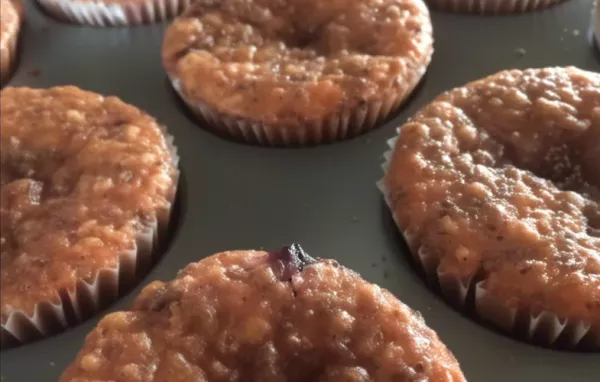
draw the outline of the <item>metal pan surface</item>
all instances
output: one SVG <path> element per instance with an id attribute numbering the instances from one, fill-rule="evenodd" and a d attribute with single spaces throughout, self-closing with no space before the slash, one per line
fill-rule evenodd
<path id="1" fill-rule="evenodd" d="M 412 266 L 408 252 L 394 226 L 375 183 L 383 176 L 380 166 L 387 139 L 393 136 L 396 127 L 440 92 L 503 69 L 574 65 L 587 70 L 600 71 L 600 57 L 592 41 L 592 0 L 571 0 L 543 12 L 497 17 L 484 17 L 433 12 L 435 55 L 425 79 L 408 104 L 391 120 L 375 131 L 346 142 L 303 149 L 271 149 L 243 145 L 225 140 L 201 129 L 184 113 L 161 68 L 160 51 L 165 24 L 134 28 L 99 29 L 62 24 L 46 15 L 30 1 L 26 4 L 27 18 L 21 41 L 20 66 L 9 85 L 43 87 L 72 84 L 84 89 L 118 97 L 149 112 L 165 124 L 173 135 L 181 157 L 182 179 L 180 186 L 178 223 L 168 250 L 143 281 L 171 279 L 185 265 L 222 250 L 253 248 L 271 249 L 294 242 L 299 243 L 314 256 L 335 258 L 344 265 L 360 272 L 363 277 L 386 288 L 423 315 L 457 357 L 469 381 L 480 382 L 600 382 L 600 355 L 558 352 L 521 343 L 480 325 L 456 312 L 429 290 Z M 1 352 L 2 382 L 56 382 L 62 371 L 74 358 L 86 335 L 99 319 L 100 315 L 79 326 L 52 338 Z M 126 309 L 139 290 L 138 286 L 109 310 Z"/>

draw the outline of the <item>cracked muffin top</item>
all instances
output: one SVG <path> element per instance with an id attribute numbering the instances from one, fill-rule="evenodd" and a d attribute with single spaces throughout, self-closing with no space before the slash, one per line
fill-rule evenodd
<path id="1" fill-rule="evenodd" d="M 164 219 L 175 192 L 177 171 L 163 130 L 152 117 L 114 97 L 106 97 L 69 86 L 47 89 L 7 88 L 1 92 L 0 213 L 2 224 L 0 232 L 2 319 L 3 325 L 11 311 L 20 310 L 31 316 L 37 304 L 43 301 L 58 303 L 58 291 L 73 290 L 78 280 L 91 281 L 101 268 L 116 268 L 120 254 L 134 250 L 137 236 L 145 226 Z"/>
<path id="2" fill-rule="evenodd" d="M 420 316 L 401 303 L 388 292 L 361 279 L 359 275 L 341 266 L 333 260 L 315 260 L 305 254 L 299 246 L 293 245 L 275 252 L 239 251 L 220 253 L 188 266 L 172 282 L 154 282 L 147 286 L 136 299 L 130 311 L 114 313 L 104 318 L 88 337 L 76 360 L 63 374 L 61 382 L 79 382 L 106 380 L 150 382 L 207 381 L 365 381 L 465 381 L 456 360 Z"/>
<path id="3" fill-rule="evenodd" d="M 345 108 L 359 107 L 368 102 L 410 92 L 425 72 L 433 51 L 432 28 L 428 11 L 422 0 L 344 0 L 324 1 L 310 0 L 299 2 L 284 0 L 198 0 L 167 29 L 163 46 L 163 61 L 167 71 L 188 101 L 203 103 L 227 115 L 265 123 L 276 123 L 280 126 L 293 126 L 307 121 L 320 120 Z"/>
<path id="4" fill-rule="evenodd" d="M 586 324 L 600 325 L 600 74 L 569 67 L 505 71 L 442 94 L 400 128 L 398 140 L 384 181 L 388 199 L 413 252 L 419 252 L 437 266 L 437 274 L 454 275 L 466 284 L 479 281 L 489 295 L 512 307 L 525 307 L 536 313 L 549 310 L 562 318 L 581 320 Z"/>

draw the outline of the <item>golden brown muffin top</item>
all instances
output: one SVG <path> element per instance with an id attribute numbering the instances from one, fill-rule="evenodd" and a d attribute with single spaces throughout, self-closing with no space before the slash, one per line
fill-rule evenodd
<path id="1" fill-rule="evenodd" d="M 0 0 L 0 48 L 6 49 L 8 43 L 10 38 L 17 32 L 20 22 L 20 4 L 9 0 Z"/>
<path id="2" fill-rule="evenodd" d="M 299 246 L 294 245 L 275 252 L 239 251 L 220 253 L 186 267 L 171 283 L 155 282 L 148 285 L 136 299 L 131 311 L 109 314 L 88 336 L 84 346 L 73 363 L 62 376 L 61 382 L 82 382 L 102 380 L 115 380 L 131 382 L 248 381 L 329 381 L 377 382 L 392 381 L 465 381 L 454 357 L 420 316 L 401 303 L 388 292 L 361 279 L 359 275 L 330 260 L 316 261 L 303 253 Z"/>
<path id="3" fill-rule="evenodd" d="M 443 94 L 419 112 L 401 128 L 389 169 L 384 180 L 393 209 L 413 251 L 421 250 L 440 262 L 438 272 L 457 276 L 467 282 L 479 272 L 485 289 L 494 297 L 512 307 L 525 306 L 535 311 L 548 310 L 564 317 L 600 324 L 600 75 L 570 67 L 504 71 Z"/>
<path id="4" fill-rule="evenodd" d="M 175 188 L 176 170 L 163 132 L 155 120 L 135 107 L 126 104 L 114 97 L 106 97 L 70 86 L 47 89 L 7 88 L 0 93 L 1 150 L 0 155 L 1 271 L 2 323 L 15 308 L 31 314 L 36 304 L 45 300 L 56 302 L 56 290 L 73 289 L 77 280 L 90 281 L 101 268 L 115 268 L 119 255 L 132 249 L 139 231 L 170 206 Z"/>
<path id="5" fill-rule="evenodd" d="M 319 120 L 346 108 L 359 107 L 368 101 L 377 100 L 411 90 L 423 75 L 432 55 L 432 28 L 428 11 L 421 0 L 339 0 L 325 1 L 309 0 L 298 2 L 286 0 L 198 0 L 167 29 L 163 47 L 163 62 L 168 73 L 179 85 L 184 96 L 192 101 L 206 104 L 222 113 L 264 123 L 276 123 L 280 126 L 296 125 L 305 121 Z"/>

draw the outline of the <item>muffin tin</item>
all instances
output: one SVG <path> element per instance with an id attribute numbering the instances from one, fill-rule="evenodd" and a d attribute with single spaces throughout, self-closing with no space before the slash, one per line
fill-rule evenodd
<path id="1" fill-rule="evenodd" d="M 543 12 L 499 17 L 483 17 L 432 12 L 436 51 L 427 75 L 407 106 L 377 130 L 349 141 L 304 149 L 273 149 L 243 145 L 222 139 L 198 127 L 185 111 L 170 87 L 161 65 L 160 50 L 165 24 L 127 29 L 98 29 L 61 24 L 42 13 L 31 1 L 26 4 L 26 23 L 23 29 L 20 66 L 9 85 L 41 87 L 72 84 L 91 91 L 118 96 L 127 102 L 146 110 L 169 128 L 181 155 L 181 176 L 177 220 L 169 247 L 160 260 L 143 281 L 172 279 L 181 267 L 221 250 L 252 248 L 272 249 L 294 242 L 300 243 L 311 255 L 335 258 L 345 265 L 360 272 L 363 277 L 388 289 L 423 315 L 457 357 L 469 381 L 482 382 L 526 381 L 569 382 L 591 382 L 600 380 L 600 354 L 583 354 L 552 351 L 519 342 L 480 325 L 456 312 L 429 290 L 413 267 L 407 249 L 395 227 L 375 183 L 383 176 L 380 166 L 387 139 L 394 135 L 395 127 L 442 91 L 506 68 L 517 68 L 574 65 L 587 70 L 600 71 L 600 55 L 592 44 L 591 0 L 572 0 Z M 56 381 L 62 371 L 74 358 L 86 335 L 99 319 L 100 315 L 79 326 L 52 338 L 1 352 L 2 382 Z M 109 309 L 125 309 L 140 289 L 141 284 Z"/>

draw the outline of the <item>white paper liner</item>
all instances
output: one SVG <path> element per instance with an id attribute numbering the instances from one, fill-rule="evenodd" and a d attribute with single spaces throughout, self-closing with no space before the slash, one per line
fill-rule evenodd
<path id="1" fill-rule="evenodd" d="M 510 334 L 519 337 L 525 337 L 525 340 L 549 347 L 557 347 L 575 350 L 600 350 L 600 324 L 590 324 L 580 320 L 564 319 L 549 311 L 533 312 L 523 307 L 511 307 L 490 295 L 483 286 L 484 282 L 476 275 L 461 279 L 455 275 L 442 272 L 439 268 L 439 260 L 435 257 L 430 255 L 425 247 L 420 247 L 412 256 L 423 269 L 430 285 L 439 285 L 441 294 L 450 304 L 463 311 L 467 308 L 469 294 L 473 293 L 474 314 L 479 318 Z M 377 184 L 392 215 L 393 220 L 408 244 L 414 244 L 413 236 L 401 227 L 397 218 L 383 178 Z M 389 148 L 383 155 L 382 168 L 385 174 L 388 169 L 398 137 L 397 136 L 387 141 Z"/>
<path id="2" fill-rule="evenodd" d="M 100 298 L 113 302 L 117 297 L 122 286 L 119 280 L 135 280 L 138 259 L 145 257 L 150 257 L 150 253 L 136 250 L 139 245 L 154 248 L 154 242 L 146 243 L 148 236 L 140 235 L 134 248 L 120 256 L 116 268 L 99 270 L 94 279 L 90 281 L 79 280 L 73 290 L 64 290 L 56 292 L 55 303 L 48 301 L 37 304 L 31 317 L 21 310 L 16 310 L 10 313 L 6 321 L 2 326 L 2 347 L 6 346 L 4 337 L 12 336 L 12 345 L 29 342 L 36 339 L 45 337 L 60 332 L 69 326 L 83 321 L 104 307 L 100 302 Z"/>
<path id="3" fill-rule="evenodd" d="M 498 14 L 507 13 L 520 13 L 533 10 L 539 10 L 561 2 L 566 0 L 426 0 L 427 3 L 434 8 L 446 11 L 450 11 L 460 13 Z"/>
<path id="4" fill-rule="evenodd" d="M 187 98 L 184 93 L 179 79 L 169 75 L 173 87 L 180 97 L 195 116 L 205 123 L 206 127 L 215 132 L 246 143 L 267 146 L 305 146 L 332 142 L 351 138 L 360 135 L 376 128 L 378 124 L 399 108 L 404 101 L 412 93 L 425 71 L 425 67 L 421 74 L 415 77 L 416 81 L 405 89 L 381 100 L 369 102 L 358 108 L 346 108 L 332 116 L 322 120 L 312 122 L 308 122 L 304 125 L 291 128 L 280 127 L 229 116 L 218 112 L 203 102 L 193 101 Z"/>
<path id="5" fill-rule="evenodd" d="M 125 292 L 131 289 L 139 278 L 147 273 L 149 269 L 159 255 L 162 242 L 168 239 L 172 210 L 175 202 L 177 186 L 179 179 L 179 156 L 172 136 L 166 133 L 166 129 L 161 125 L 175 171 L 173 178 L 174 185 L 172 193 L 166 196 L 170 202 L 166 210 L 158 211 L 155 218 L 150 220 L 138 234 L 134 243 L 134 247 L 119 256 L 116 267 L 100 269 L 91 281 L 78 280 L 73 290 L 58 290 L 53 301 L 45 301 L 36 305 L 31 316 L 20 310 L 15 310 L 10 313 L 1 328 L 0 344 L 2 348 L 10 347 L 29 342 L 58 333 L 87 319 L 116 300 Z"/>
<path id="6" fill-rule="evenodd" d="M 43 8 L 56 17 L 78 24 L 95 26 L 100 27 L 141 25 L 163 21 L 173 18 L 182 13 L 190 4 L 192 0 L 135 0 L 119 2 L 102 2 L 102 0 L 37 0 Z"/>

